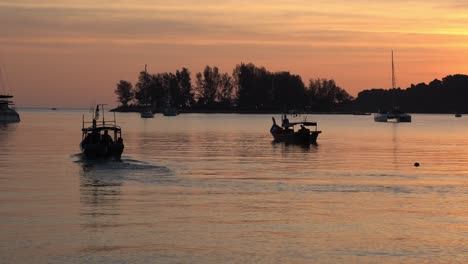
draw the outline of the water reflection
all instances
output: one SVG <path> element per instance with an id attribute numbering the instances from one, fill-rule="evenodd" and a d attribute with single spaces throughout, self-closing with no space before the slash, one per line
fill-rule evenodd
<path id="1" fill-rule="evenodd" d="M 0 123 L 0 167 L 2 168 L 11 167 L 13 163 L 11 161 L 15 158 L 11 156 L 14 151 L 14 145 L 15 135 L 17 128 L 18 123 Z M 8 176 L 6 175 L 1 175 L 4 176 Z"/>
<path id="2" fill-rule="evenodd" d="M 398 124 L 400 123 L 394 123 L 392 127 L 392 134 L 393 152 L 393 162 L 396 170 L 397 169 L 399 168 L 398 164 L 399 164 L 397 156 L 398 150 Z"/>
<path id="3" fill-rule="evenodd" d="M 81 160 L 80 163 L 80 190 L 81 216 L 89 216 L 92 218 L 104 217 L 109 216 L 114 216 L 119 214 L 118 205 L 122 193 L 121 188 L 122 182 L 115 177 L 115 175 L 111 175 L 111 171 L 107 169 L 102 169 L 110 166 L 105 162 L 101 162 Z M 96 228 L 100 225 L 96 220 L 86 221 L 85 227 L 91 227 Z"/>

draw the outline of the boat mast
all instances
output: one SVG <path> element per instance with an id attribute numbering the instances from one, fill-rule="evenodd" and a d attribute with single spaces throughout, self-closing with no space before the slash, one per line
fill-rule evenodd
<path id="1" fill-rule="evenodd" d="M 394 66 L 393 53 L 393 49 L 391 53 L 392 59 L 392 89 L 395 89 L 396 87 L 396 83 L 394 71 Z"/>

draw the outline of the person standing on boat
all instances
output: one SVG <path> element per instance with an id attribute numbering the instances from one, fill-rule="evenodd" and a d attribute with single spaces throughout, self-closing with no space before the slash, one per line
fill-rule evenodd
<path id="1" fill-rule="evenodd" d="M 108 130 L 104 130 L 104 134 L 101 137 L 101 141 L 103 144 L 107 146 L 111 144 L 113 140 L 112 141 L 112 137 L 108 134 Z"/>
<path id="2" fill-rule="evenodd" d="M 288 128 L 289 122 L 289 121 L 286 115 L 283 115 L 282 123 L 282 127 L 286 129 Z"/>

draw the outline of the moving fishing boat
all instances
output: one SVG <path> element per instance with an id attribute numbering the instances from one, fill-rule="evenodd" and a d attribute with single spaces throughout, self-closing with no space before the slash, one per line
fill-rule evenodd
<path id="1" fill-rule="evenodd" d="M 11 95 L 0 95 L 0 123 L 9 123 L 20 122 L 20 117 L 19 115 L 13 107 L 9 107 L 14 105 L 14 103 L 10 100 L 8 100 L 14 97 Z"/>
<path id="2" fill-rule="evenodd" d="M 117 160 L 120 160 L 124 147 L 120 126 L 117 126 L 115 118 L 115 111 L 114 113 L 114 121 L 106 121 L 104 117 L 104 104 L 98 104 L 94 113 L 93 116 L 92 122 L 85 122 L 83 114 L 82 131 L 82 140 L 80 144 L 81 151 L 87 159 L 107 158 L 113 158 Z M 102 112 L 102 119 L 99 121 L 100 112 Z M 91 126 L 87 127 L 86 126 L 91 124 Z"/>
<path id="3" fill-rule="evenodd" d="M 288 118 L 284 114 L 282 117 L 282 126 L 277 125 L 274 117 L 272 117 L 273 124 L 270 130 L 270 132 L 273 137 L 275 142 L 282 142 L 307 145 L 313 144 L 317 144 L 317 137 L 322 132 L 317 130 L 317 123 L 304 121 L 300 122 L 289 122 Z M 295 130 L 295 126 L 300 126 L 301 129 Z M 312 127 L 312 130 L 306 127 Z"/>

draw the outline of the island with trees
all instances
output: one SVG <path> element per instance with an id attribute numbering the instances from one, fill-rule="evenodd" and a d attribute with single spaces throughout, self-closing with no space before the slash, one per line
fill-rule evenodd
<path id="1" fill-rule="evenodd" d="M 233 112 L 244 113 L 303 112 L 332 113 L 373 112 L 390 109 L 396 106 L 407 112 L 418 113 L 445 113 L 468 112 L 468 104 L 463 104 L 468 97 L 468 76 L 460 74 L 446 76 L 441 80 L 436 79 L 428 84 L 422 83 L 403 89 L 386 89 L 378 88 L 362 90 L 355 99 L 345 90 L 338 86 L 333 79 L 318 78 L 309 80 L 307 87 L 300 76 L 286 71 L 278 72 L 271 72 L 263 67 L 258 67 L 251 63 L 246 64 L 240 63 L 234 68 L 232 74 L 220 72 L 216 66 L 206 66 L 202 72 L 196 73 L 193 81 L 190 72 L 187 68 L 183 68 L 173 73 L 168 72 L 152 74 L 145 71 L 139 73 L 138 80 L 135 85 L 128 81 L 122 80 L 116 85 L 115 92 L 118 97 L 119 106 L 113 111 L 131 112 L 139 112 L 150 107 L 154 112 L 158 112 L 168 105 L 178 108 L 179 112 Z"/>

